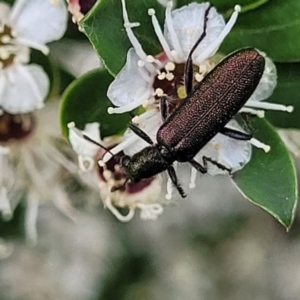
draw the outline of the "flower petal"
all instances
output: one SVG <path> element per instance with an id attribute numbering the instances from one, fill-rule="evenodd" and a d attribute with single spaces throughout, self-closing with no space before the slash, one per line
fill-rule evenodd
<path id="1" fill-rule="evenodd" d="M 69 140 L 71 144 L 74 151 L 79 155 L 85 156 L 87 157 L 94 158 L 100 147 L 84 139 L 82 136 L 83 133 L 87 135 L 91 138 L 97 142 L 100 142 L 100 130 L 99 128 L 100 124 L 96 122 L 93 123 L 90 123 L 86 124 L 84 130 L 82 131 L 79 130 L 70 125 L 69 136 Z"/>
<path id="2" fill-rule="evenodd" d="M 266 56 L 265 57 L 265 67 L 263 75 L 255 91 L 249 99 L 248 101 L 259 101 L 264 100 L 270 97 L 272 94 L 276 86 L 277 82 L 277 76 L 276 67 L 272 60 Z M 260 52 L 260 54 L 266 55 L 264 53 Z"/>
<path id="3" fill-rule="evenodd" d="M 202 157 L 206 156 L 214 160 L 228 168 L 232 169 L 232 173 L 242 168 L 247 163 L 248 163 L 251 157 L 251 147 L 250 143 L 246 141 L 242 141 L 231 138 L 219 133 L 197 154 L 196 159 L 202 164 Z M 210 175 L 225 174 L 229 172 L 222 170 L 214 165 L 208 162 L 208 172 Z M 235 120 L 231 120 L 226 127 L 243 131 L 239 124 Z"/>
<path id="4" fill-rule="evenodd" d="M 192 3 L 175 10 L 172 13 L 172 21 L 173 27 L 178 39 L 183 55 L 180 59 L 186 61 L 190 51 L 203 32 L 203 29 L 205 13 L 210 3 Z M 205 38 L 201 42 L 193 54 L 193 58 L 195 58 L 201 54 L 221 33 L 225 26 L 225 22 L 222 16 L 218 14 L 214 6 L 209 12 L 206 31 L 207 33 Z M 164 35 L 171 49 L 176 49 L 176 45 L 174 45 L 168 26 L 165 23 Z"/>
<path id="5" fill-rule="evenodd" d="M 33 44 L 39 44 L 43 45 L 49 42 L 60 39 L 63 35 L 66 29 L 67 23 L 67 10 L 65 1 L 61 0 L 17 0 L 14 5 L 10 17 L 10 23 L 14 29 L 18 40 L 29 47 L 33 47 Z"/>
<path id="6" fill-rule="evenodd" d="M 28 65 L 15 64 L 3 70 L 3 74 L 0 78 L 1 83 L 5 77 L 6 82 L 2 97 L 0 101 L 0 105 L 6 112 L 14 114 L 21 113 L 27 113 L 43 107 L 43 103 L 48 92 L 49 86 L 49 80 L 44 70 L 40 66 L 32 64 Z"/>
<path id="7" fill-rule="evenodd" d="M 7 4 L 3 2 L 0 2 L 0 24 L 5 24 L 10 11 L 10 6 Z"/>
<path id="8" fill-rule="evenodd" d="M 112 102 L 115 106 L 124 106 L 133 103 L 138 103 L 134 108 L 140 105 L 144 101 L 148 99 L 153 89 L 151 86 L 152 82 L 147 72 L 143 74 L 149 77 L 142 77 L 140 72 L 146 72 L 143 68 L 138 66 L 139 59 L 135 52 L 134 48 L 130 48 L 127 55 L 127 60 L 125 65 L 122 70 L 118 73 L 115 79 L 111 84 L 108 89 L 107 96 Z"/>

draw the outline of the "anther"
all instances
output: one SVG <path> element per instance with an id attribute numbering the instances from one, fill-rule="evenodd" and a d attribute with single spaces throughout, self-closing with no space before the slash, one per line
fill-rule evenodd
<path id="1" fill-rule="evenodd" d="M 1 42 L 4 44 L 6 44 L 10 42 L 11 38 L 9 35 L 3 35 L 1 38 Z"/>
<path id="2" fill-rule="evenodd" d="M 105 165 L 104 161 L 100 159 L 98 162 L 98 164 L 100 167 L 104 167 Z"/>
<path id="3" fill-rule="evenodd" d="M 157 88 L 155 91 L 155 92 L 158 97 L 162 97 L 164 95 L 164 91 L 160 88 Z"/>
<path id="4" fill-rule="evenodd" d="M 241 6 L 239 5 L 235 5 L 234 7 L 234 11 L 239 12 L 241 12 Z"/>
<path id="5" fill-rule="evenodd" d="M 148 9 L 148 15 L 151 16 L 155 15 L 155 10 L 153 8 L 149 8 L 151 9 Z"/>
<path id="6" fill-rule="evenodd" d="M 133 117 L 131 121 L 136 124 L 140 123 L 139 122 L 139 116 L 134 116 L 136 117 Z"/>
<path id="7" fill-rule="evenodd" d="M 113 114 L 114 112 L 114 108 L 112 107 L 108 107 L 107 111 L 109 115 L 110 114 Z"/>
<path id="8" fill-rule="evenodd" d="M 166 77 L 166 73 L 164 72 L 162 72 L 156 77 L 160 80 L 164 80 Z"/>
<path id="9" fill-rule="evenodd" d="M 75 123 L 73 122 L 69 122 L 67 125 L 68 128 L 71 129 L 75 127 Z"/>
<path id="10" fill-rule="evenodd" d="M 168 73 L 166 74 L 166 78 L 168 81 L 172 81 L 174 78 L 174 74 L 172 73 Z"/>
<path id="11" fill-rule="evenodd" d="M 146 62 L 153 63 L 155 61 L 154 57 L 152 55 L 148 55 L 146 59 L 148 61 Z"/>
<path id="12" fill-rule="evenodd" d="M 198 73 L 195 73 L 195 77 L 194 75 L 196 81 L 199 82 L 203 80 L 204 76 Z"/>
<path id="13" fill-rule="evenodd" d="M 168 71 L 174 71 L 176 66 L 173 62 L 168 62 L 165 66 L 164 68 Z"/>
<path id="14" fill-rule="evenodd" d="M 112 172 L 109 170 L 104 170 L 103 173 L 103 177 L 106 178 L 104 179 L 108 181 L 109 180 L 112 178 Z"/>

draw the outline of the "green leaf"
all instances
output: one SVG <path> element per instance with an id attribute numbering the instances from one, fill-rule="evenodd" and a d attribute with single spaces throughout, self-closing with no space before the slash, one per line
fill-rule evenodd
<path id="1" fill-rule="evenodd" d="M 217 10 L 221 13 L 229 14 L 226 12 L 232 11 L 235 5 L 237 4 L 241 6 L 242 8 L 242 12 L 254 9 L 264 4 L 268 1 L 271 1 L 269 0 L 238 0 L 240 1 L 232 0 L 211 0 L 210 3 L 217 8 Z M 199 0 L 195 1 L 187 0 L 177 0 L 177 7 L 179 7 L 189 4 L 187 3 L 196 2 L 201 3 L 207 1 Z"/>
<path id="2" fill-rule="evenodd" d="M 297 190 L 297 180 L 295 168 L 288 151 L 273 127 L 264 119 L 255 118 L 252 125 L 256 129 L 255 138 L 271 146 L 271 150 L 267 153 L 260 149 L 253 147 L 253 152 L 251 160 L 242 170 L 234 174 L 233 179 L 236 186 L 247 199 L 264 209 L 276 218 L 281 224 L 287 228 L 291 226 L 294 216 L 298 197 Z"/>
<path id="3" fill-rule="evenodd" d="M 123 25 L 123 19 L 120 0 L 100 0 L 85 17 L 82 21 L 81 25 L 85 33 L 88 37 L 110 73 L 114 75 L 118 73 L 125 63 L 128 50 L 131 46 L 131 45 Z M 164 17 L 164 8 L 155 0 L 132 0 L 126 2 L 130 22 L 139 22 L 140 26 L 132 29 L 147 54 L 156 55 L 162 51 L 152 26 L 151 19 L 148 13 L 148 8 L 154 8 L 156 12 L 156 16 L 162 25 Z"/>
<path id="4" fill-rule="evenodd" d="M 291 113 L 276 111 L 267 111 L 266 114 L 267 119 L 274 125 L 280 128 L 295 128 L 300 129 L 300 120 L 299 116 L 300 112 L 300 95 L 299 91 L 300 75 L 300 63 L 288 64 L 276 64 L 278 75 L 278 83 L 276 88 L 272 96 L 265 101 L 281 104 L 294 106 L 294 111 Z"/>
<path id="5" fill-rule="evenodd" d="M 62 100 L 60 116 L 61 126 L 63 134 L 68 138 L 68 131 L 67 124 L 70 122 L 74 122 L 79 129 L 84 129 L 85 124 L 95 122 L 99 122 L 101 125 L 101 138 L 114 135 L 119 133 L 126 128 L 128 123 L 131 118 L 129 114 L 115 114 L 111 115 L 107 113 L 107 107 L 113 106 L 106 95 L 107 89 L 113 78 L 106 70 L 97 70 L 89 73 L 76 80 L 70 85 L 62 96 Z"/>
<path id="6" fill-rule="evenodd" d="M 235 26 L 223 43 L 221 50 L 227 53 L 246 46 L 252 46 L 264 51 L 276 62 L 285 62 L 300 61 L 300 39 L 296 38 L 300 35 L 300 20 L 299 16 L 300 6 L 300 1 L 290 0 L 272 0 L 255 10 L 240 15 Z"/>

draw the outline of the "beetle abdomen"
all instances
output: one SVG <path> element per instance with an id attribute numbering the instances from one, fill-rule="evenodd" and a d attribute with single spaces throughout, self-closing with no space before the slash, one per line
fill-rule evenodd
<path id="1" fill-rule="evenodd" d="M 250 97 L 255 90 L 262 76 L 264 70 L 265 58 L 252 48 L 247 48 L 234 53 L 227 57 L 216 66 L 200 83 L 195 86 L 193 91 L 173 113 L 169 117 L 163 125 L 159 128 L 157 135 L 157 141 L 172 150 L 178 161 L 187 161 L 194 157 L 200 149 L 206 145 L 232 118 L 242 107 Z"/>

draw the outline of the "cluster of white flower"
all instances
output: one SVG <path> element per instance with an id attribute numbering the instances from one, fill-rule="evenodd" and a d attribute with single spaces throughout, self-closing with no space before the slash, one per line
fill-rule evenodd
<path id="1" fill-rule="evenodd" d="M 133 28 L 139 26 L 139 23 L 130 22 L 126 8 L 125 0 L 121 0 L 123 13 L 124 26 L 132 46 L 128 51 L 126 64 L 113 81 L 108 90 L 108 97 L 115 106 L 108 109 L 108 114 L 128 112 L 140 106 L 144 107 L 145 112 L 133 118 L 132 122 L 136 124 L 156 142 L 156 133 L 162 122 L 159 103 L 162 96 L 171 99 L 168 109 L 169 113 L 186 97 L 185 88 L 182 83 L 184 75 L 184 66 L 188 58 L 190 51 L 206 28 L 206 35 L 192 54 L 195 83 L 200 82 L 209 71 L 215 66 L 214 57 L 219 47 L 236 22 L 240 9 L 238 5 L 234 7 L 234 11 L 230 19 L 226 24 L 222 16 L 208 3 L 194 3 L 172 10 L 173 1 L 168 1 L 166 5 L 164 31 L 160 28 L 154 9 L 149 8 L 148 13 L 152 21 L 153 27 L 163 51 L 155 56 L 146 54 L 134 33 Z M 203 156 L 207 156 L 234 171 L 241 169 L 251 158 L 251 145 L 261 148 L 266 152 L 270 150 L 269 146 L 253 138 L 249 141 L 243 141 L 235 140 L 218 133 L 194 158 L 200 162 Z M 260 117 L 264 117 L 264 110 L 269 109 L 291 112 L 294 108 L 266 102 L 261 102 L 272 94 L 277 82 L 276 69 L 274 63 L 266 56 L 265 70 L 256 90 L 240 111 Z M 107 190 L 106 197 L 104 203 L 120 220 L 128 220 L 132 218 L 131 209 L 149 203 L 149 198 L 147 193 L 139 195 L 138 199 L 129 198 L 120 200 L 121 191 L 109 193 L 108 185 L 100 184 L 100 191 Z M 115 154 L 122 153 L 132 155 L 142 149 L 148 144 L 129 129 L 125 133 L 121 142 L 107 152 L 101 161 L 101 166 L 107 165 Z M 130 212 L 126 218 L 115 213 L 116 209 L 111 204 L 117 207 L 129 206 Z M 212 164 L 208 170 L 209 174 L 214 175 L 225 172 Z M 195 187 L 197 171 L 192 167 L 190 183 L 190 188 Z M 168 179 L 166 199 L 172 199 L 173 184 Z M 161 205 L 162 199 L 152 194 L 151 205 Z M 239 130 L 243 130 L 236 120 L 231 120 L 228 126 Z M 96 151 L 90 156 L 94 161 L 97 157 Z M 159 175 L 153 181 L 161 180 Z M 151 219 L 155 219 L 158 215 L 152 215 Z M 71 139 L 74 148 L 75 144 Z M 89 147 L 88 142 L 85 147 Z M 80 139 L 76 142 L 81 143 Z"/>
<path id="2" fill-rule="evenodd" d="M 61 198 L 61 203 L 55 203 L 67 212 L 67 198 L 58 179 L 58 173 L 64 160 L 53 144 L 53 137 L 59 136 L 58 125 L 52 124 L 53 114 L 57 114 L 57 109 L 51 108 L 36 112 L 44 106 L 44 102 L 49 91 L 49 78 L 42 67 L 30 62 L 30 47 L 48 55 L 49 50 L 46 44 L 62 37 L 66 29 L 67 23 L 67 10 L 64 0 L 16 0 L 12 7 L 0 1 L 0 108 L 1 112 L 0 119 L 0 165 L 1 169 L 0 184 L 0 212 L 5 218 L 10 218 L 19 201 L 26 195 L 27 202 L 26 223 L 25 227 L 29 238 L 33 243 L 36 239 L 35 221 L 39 202 L 46 198 L 55 201 Z M 68 165 L 67 168 L 75 172 L 75 166 Z M 48 123 L 42 125 L 43 121 Z M 51 190 L 47 186 L 51 186 Z"/>

